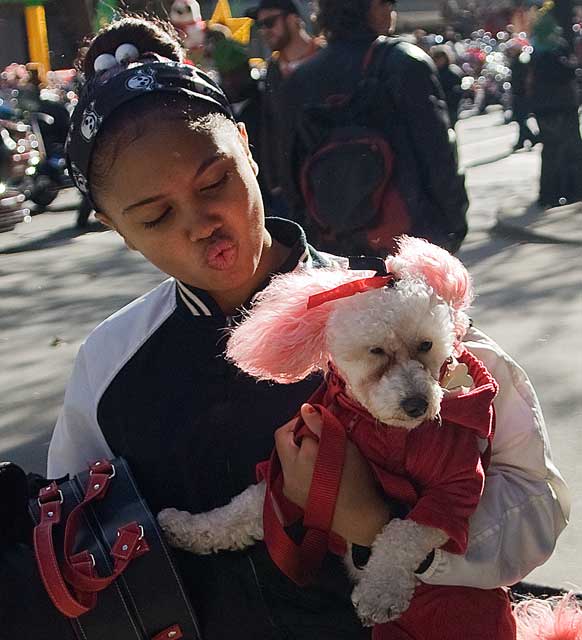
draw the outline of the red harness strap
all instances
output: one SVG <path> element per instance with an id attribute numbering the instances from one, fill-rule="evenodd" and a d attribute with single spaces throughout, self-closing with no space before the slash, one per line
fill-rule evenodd
<path id="1" fill-rule="evenodd" d="M 301 516 L 301 510 L 284 498 L 282 490 L 283 477 L 281 463 L 275 451 L 265 468 L 259 468 L 259 476 L 265 478 L 267 489 L 263 513 L 264 537 L 272 558 L 283 573 L 300 585 L 305 585 L 312 579 L 319 568 L 328 549 L 342 545 L 331 529 L 343 469 L 347 439 L 346 431 L 337 418 L 321 405 L 313 405 L 322 417 L 323 425 L 315 466 L 307 503 L 303 515 L 303 523 L 307 530 L 302 542 L 298 544 L 292 540 L 285 530 L 284 526 Z M 318 439 L 300 419 L 296 429 L 296 438 L 310 437 Z"/>

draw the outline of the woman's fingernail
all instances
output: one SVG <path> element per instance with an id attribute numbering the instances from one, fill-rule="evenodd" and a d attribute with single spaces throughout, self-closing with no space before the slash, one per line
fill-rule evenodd
<path id="1" fill-rule="evenodd" d="M 303 410 L 307 413 L 311 414 L 315 413 L 315 409 L 310 405 L 308 404 L 304 404 L 303 406 Z"/>

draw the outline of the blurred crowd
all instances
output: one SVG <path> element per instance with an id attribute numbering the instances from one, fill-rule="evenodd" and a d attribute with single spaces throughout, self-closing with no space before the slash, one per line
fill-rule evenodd
<path id="1" fill-rule="evenodd" d="M 505 123 L 515 121 L 518 125 L 514 151 L 531 148 L 540 142 L 544 145 L 539 204 L 546 207 L 582 199 L 582 191 L 573 175 L 582 165 L 578 110 L 582 102 L 582 23 L 573 24 L 571 37 L 566 38 L 551 16 L 551 3 L 546 2 L 541 8 L 530 33 L 519 32 L 511 25 L 496 33 L 480 30 L 465 36 L 446 26 L 440 33 L 429 33 L 421 29 L 398 36 L 399 40 L 418 47 L 432 59 L 448 115 L 448 126 L 454 129 L 458 119 L 484 114 L 493 104 L 503 109 Z M 293 160 L 293 149 L 283 147 L 289 144 L 289 97 L 285 86 L 300 67 L 328 48 L 328 34 L 319 31 L 293 0 L 264 0 L 247 16 L 254 20 L 253 41 L 243 45 L 227 25 L 202 21 L 198 3 L 192 0 L 175 0 L 169 17 L 181 35 L 190 62 L 206 71 L 222 86 L 233 105 L 237 118 L 245 123 L 260 172 L 260 183 L 272 213 L 293 217 L 296 206 L 289 188 L 288 166 Z M 54 155 L 64 174 L 63 150 L 69 116 L 76 103 L 78 77 L 75 69 L 52 71 L 41 81 L 36 66 L 13 63 L 0 73 L 0 146 L 1 182 L 18 181 L 25 172 L 34 173 L 35 148 L 43 155 Z M 17 163 L 8 161 L 15 153 L 15 146 L 33 154 L 16 153 Z M 263 58 L 255 56 L 257 51 L 270 52 Z M 14 122 L 26 133 L 14 129 Z M 396 5 L 387 3 L 392 11 Z"/>

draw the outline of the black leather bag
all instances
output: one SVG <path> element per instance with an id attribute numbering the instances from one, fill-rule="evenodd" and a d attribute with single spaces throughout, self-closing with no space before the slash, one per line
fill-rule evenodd
<path id="1" fill-rule="evenodd" d="M 122 458 L 100 461 L 73 478 L 43 483 L 38 497 L 30 500 L 28 508 L 34 529 L 31 541 L 22 536 L 5 534 L 0 539 L 0 638 L 14 637 L 38 640 L 180 640 L 200 640 L 201 636 L 195 616 L 156 522 L 140 494 L 127 464 Z M 0 492 L 7 487 L 0 474 Z M 15 521 L 19 518 L 18 512 L 13 510 Z"/>

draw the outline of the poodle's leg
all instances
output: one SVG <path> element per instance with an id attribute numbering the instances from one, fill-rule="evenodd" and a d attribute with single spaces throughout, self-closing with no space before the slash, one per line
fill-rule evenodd
<path id="1" fill-rule="evenodd" d="M 411 520 L 393 519 L 375 539 L 370 557 L 366 565 L 362 570 L 358 570 L 347 562 L 350 573 L 357 582 L 352 594 L 352 600 L 360 618 L 365 625 L 383 623 L 398 618 L 408 607 L 418 582 L 415 571 L 425 558 L 433 549 L 441 546 L 448 540 L 448 536 L 441 530 L 421 525 Z"/>
<path id="2" fill-rule="evenodd" d="M 158 514 L 157 519 L 167 539 L 172 546 L 185 549 L 198 554 L 206 554 L 226 550 L 241 550 L 263 539 L 262 513 L 265 494 L 265 482 L 248 487 L 243 493 L 234 498 L 229 504 L 206 513 L 194 514 L 174 509 L 165 509 Z"/>

